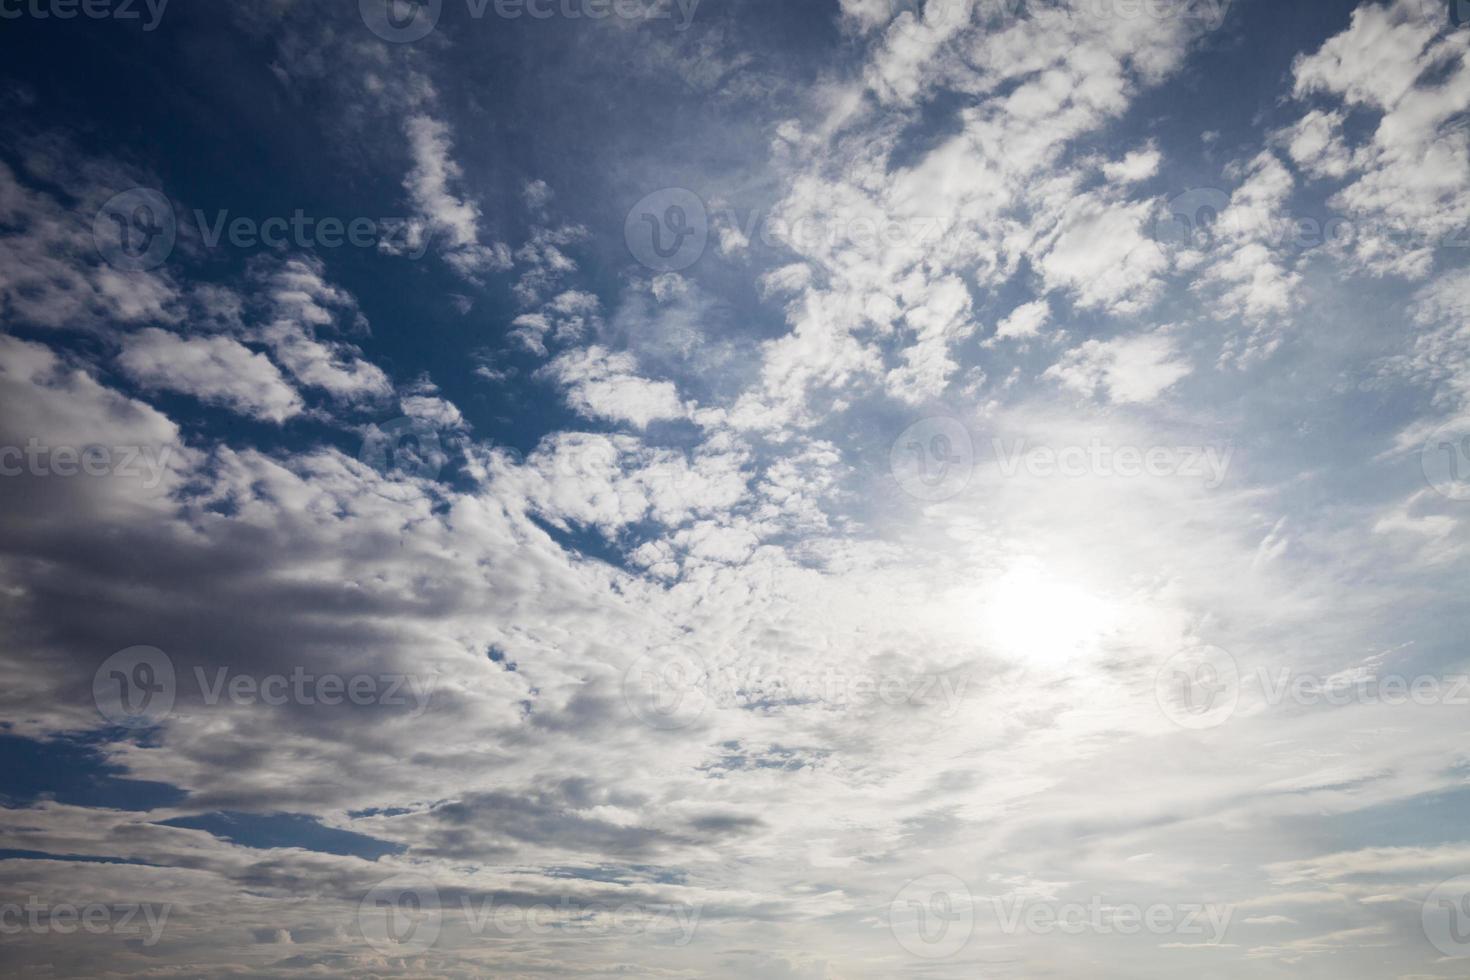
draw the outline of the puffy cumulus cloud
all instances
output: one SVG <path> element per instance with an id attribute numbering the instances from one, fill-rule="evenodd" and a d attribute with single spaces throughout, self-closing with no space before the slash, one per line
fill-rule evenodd
<path id="1" fill-rule="evenodd" d="M 335 400 L 350 404 L 373 404 L 391 395 L 392 385 L 383 370 L 361 358 L 361 350 L 346 341 L 321 339 L 318 335 L 340 329 L 339 319 L 346 318 L 351 329 L 366 325 L 351 294 L 326 282 L 323 264 L 315 258 L 300 257 L 257 266 L 256 275 L 267 304 L 266 320 L 248 330 L 248 337 L 269 347 L 276 360 L 302 385 L 323 390 Z"/>
<path id="2" fill-rule="evenodd" d="M 596 528 L 611 536 L 636 523 L 649 519 L 674 527 L 694 517 L 729 511 L 747 496 L 749 452 L 729 438 L 712 438 L 691 456 L 678 451 L 648 447 L 635 437 L 561 433 L 541 444 L 522 466 L 504 471 L 503 478 L 523 495 L 526 507 L 563 527 L 574 525 Z"/>
<path id="3" fill-rule="evenodd" d="M 1040 269 L 1049 287 L 1073 291 L 1081 307 L 1100 307 L 1115 313 L 1136 313 L 1157 295 L 1162 285 L 1161 276 L 1168 263 L 1157 243 L 1146 234 L 1153 205 L 1147 201 L 1120 205 L 1085 195 L 1067 209 L 1040 259 Z"/>
<path id="4" fill-rule="evenodd" d="M 1103 168 L 1104 176 L 1117 183 L 1137 183 L 1148 179 L 1158 174 L 1162 161 L 1162 155 L 1155 146 L 1140 150 L 1131 151 L 1120 160 L 1105 164 Z"/>
<path id="5" fill-rule="evenodd" d="M 1044 298 L 1017 307 L 998 324 L 996 335 L 997 339 L 1029 338 L 1038 334 L 1050 320 L 1052 312 L 1049 304 Z"/>
<path id="6" fill-rule="evenodd" d="M 1075 390 L 1091 396 L 1104 389 L 1112 401 L 1120 403 L 1151 402 L 1191 372 L 1191 367 L 1181 359 L 1176 343 L 1167 333 L 1159 333 L 1118 338 L 1110 341 L 1090 340 L 1067 352 L 1062 360 L 1047 370 L 1046 375 Z"/>
<path id="7" fill-rule="evenodd" d="M 638 375 L 636 359 L 629 353 L 614 353 L 595 345 L 584 350 L 568 351 L 549 364 L 544 372 L 564 387 L 569 404 L 584 416 L 628 423 L 645 430 L 653 421 L 687 418 L 692 408 L 680 400 L 676 387 L 670 382 L 649 380 Z"/>
<path id="8" fill-rule="evenodd" d="M 30 520 L 41 537 L 74 502 L 97 508 L 99 520 L 131 520 L 138 500 L 173 487 L 193 454 L 184 446 L 178 426 L 159 411 L 100 383 L 85 363 L 57 353 L 45 345 L 3 335 L 0 340 L 0 382 L 4 385 L 3 445 L 20 449 L 34 444 L 49 452 L 67 448 L 79 451 L 95 446 L 108 450 L 108 472 L 81 479 L 46 479 L 53 470 L 43 457 L 22 467 L 26 472 L 7 476 L 5 484 L 11 504 L 9 526 L 14 531 Z M 13 451 L 7 451 L 7 467 L 17 466 Z M 46 510 L 48 497 L 55 509 Z"/>
<path id="9" fill-rule="evenodd" d="M 302 400 L 265 355 L 252 351 L 233 339 L 223 336 L 187 338 L 156 328 L 148 328 L 127 337 L 117 363 L 130 378 L 146 388 L 186 393 L 208 403 L 221 405 L 250 417 L 278 424 L 302 412 Z"/>
<path id="10" fill-rule="evenodd" d="M 1413 340 L 1414 352 L 1408 360 L 1396 362 L 1419 382 L 1438 389 L 1439 399 L 1450 409 L 1470 407 L 1470 270 L 1461 269 L 1442 275 L 1419 291 L 1413 317 L 1421 332 Z"/>
<path id="11" fill-rule="evenodd" d="M 57 140 L 29 140 L 21 142 L 28 180 L 24 182 L 10 166 L 0 160 L 0 302 L 10 323 L 99 332 L 116 323 L 177 323 L 185 314 L 179 288 L 166 269 L 121 271 L 107 264 L 94 233 L 94 222 L 113 195 L 157 185 L 149 176 L 113 162 L 91 161 L 79 166 L 69 145 Z M 35 187 L 36 182 L 61 190 L 68 202 Z"/>
<path id="12" fill-rule="evenodd" d="M 1255 663 L 1279 664 L 1287 638 L 1329 651 L 1363 629 L 1362 615 L 1343 615 L 1342 583 L 1301 574 L 1289 554 L 1277 570 L 1255 569 L 1258 505 L 1251 495 L 1219 494 L 1183 474 L 1135 482 L 1097 473 L 1079 482 L 984 463 L 965 492 L 916 519 L 895 511 L 864 534 L 829 538 L 821 514 L 846 479 L 837 445 L 811 442 L 754 478 L 752 453 L 718 433 L 690 457 L 647 447 L 631 437 L 558 434 L 525 460 L 473 448 L 473 485 L 458 490 L 388 479 L 330 450 L 272 456 L 220 445 L 163 487 L 134 496 L 124 519 L 105 508 L 101 482 L 68 506 L 66 538 L 22 534 L 52 502 L 38 500 L 6 514 L 6 583 L 9 674 L 26 679 L 5 706 L 21 733 L 95 729 L 90 683 L 100 661 L 127 635 L 168 651 L 179 681 L 175 710 L 146 740 L 113 731 L 95 745 L 122 773 L 187 789 L 187 805 L 130 813 L 45 803 L 8 812 L 17 849 L 108 857 L 109 865 L 7 861 L 7 893 L 64 896 L 80 888 L 176 904 L 178 919 L 150 960 L 199 967 L 228 954 L 260 975 L 406 968 L 457 976 L 537 962 L 605 967 L 610 960 L 692 970 L 757 927 L 796 969 L 816 941 L 833 967 L 859 976 L 903 962 L 873 920 L 905 882 L 939 862 L 984 895 L 1020 895 L 1043 854 L 1130 893 L 1214 873 L 1198 836 L 1249 825 L 1263 856 L 1277 849 L 1271 821 L 1342 812 L 1451 785 L 1425 762 L 1459 736 L 1432 720 L 1352 761 L 1363 771 L 1395 774 L 1315 790 L 1323 765 L 1347 765 L 1347 748 L 1324 760 L 1325 714 L 1268 724 L 1254 689 L 1224 752 L 1199 754 L 1199 740 L 1181 739 L 1153 699 L 1154 676 L 1185 637 L 1207 634 Z M 472 926 L 488 907 L 548 904 L 561 922 L 627 904 L 698 909 L 698 943 L 658 946 L 610 935 L 590 946 L 522 935 L 494 944 Z M 17 368 L 6 404 L 34 402 L 29 419 L 116 417 L 116 439 L 171 438 L 173 425 L 30 344 L 4 353 Z M 251 847 L 161 822 L 201 811 L 258 809 L 304 813 L 403 850 L 375 860 L 290 847 Z M 443 905 L 443 939 L 388 966 L 360 940 L 359 905 L 378 881 L 405 872 L 433 882 Z M 404 703 L 353 705 L 204 697 L 223 677 L 289 675 L 299 666 L 309 673 L 407 677 Z M 1125 428 L 1099 415 L 1086 426 L 1029 411 L 975 419 L 976 430 L 1068 446 L 1100 437 L 1137 446 L 1207 439 L 1140 420 Z M 576 556 L 544 529 L 597 528 L 616 540 L 650 518 L 677 530 L 646 539 L 651 578 Z M 628 682 L 676 661 L 700 671 L 686 725 L 662 728 Z M 1269 898 L 1278 885 L 1209 879 L 1233 898 Z M 1048 963 L 1055 947 L 1022 936 L 1014 955 Z M 150 556 L 125 579 L 110 571 L 132 554 Z M 1101 777 L 1118 791 L 1100 812 L 1094 787 Z M 788 528 L 808 529 L 801 543 L 781 541 Z M 811 893 L 811 867 L 830 884 Z M 47 956 L 39 942 L 15 956 Z"/>
<path id="13" fill-rule="evenodd" d="M 1120 116 L 1135 95 L 1179 67 L 1190 40 L 1209 28 L 1198 17 L 1108 17 L 1086 4 L 1029 5 L 995 18 L 983 5 L 963 1 L 899 13 L 878 38 L 864 76 L 869 95 L 837 101 L 821 125 L 788 124 L 777 133 L 776 149 L 795 158 L 790 189 L 773 214 L 777 237 L 803 261 L 767 276 L 767 286 L 789 294 L 785 311 L 791 330 L 764 350 L 761 384 L 731 410 L 737 425 L 768 429 L 810 424 L 806 396 L 869 378 L 900 400 L 913 403 L 941 396 L 958 373 L 953 351 L 975 332 L 968 282 L 983 290 L 1000 288 L 1028 262 L 1039 271 L 1047 288 L 1067 293 L 1078 306 L 1121 316 L 1138 314 L 1159 296 L 1171 263 L 1149 234 L 1153 203 L 1128 199 L 1128 189 L 1157 171 L 1161 157 L 1153 147 L 1134 151 L 1115 163 L 1063 163 L 1069 143 Z M 953 127 L 915 153 L 901 152 L 912 102 L 941 89 L 964 100 Z M 842 7 L 853 24 L 872 26 L 897 8 L 856 3 Z M 1100 165 L 1108 182 L 1095 187 Z"/>
<path id="14" fill-rule="evenodd" d="M 1293 266 L 1253 229 L 1279 216 L 1296 174 L 1334 176 L 1349 123 L 1324 117 L 1245 159 L 1210 247 L 1148 248 L 1150 152 L 1074 152 L 1178 66 L 1199 25 L 1047 7 L 1005 19 L 968 4 L 961 22 L 850 0 L 841 8 L 868 48 L 858 96 L 827 90 L 807 117 L 773 126 L 789 234 L 775 263 L 728 300 L 725 266 L 600 288 L 572 280 L 589 229 L 535 215 L 511 297 L 573 409 L 640 433 L 579 433 L 553 422 L 524 459 L 469 437 L 494 410 L 420 379 L 395 387 L 371 359 L 365 316 L 323 262 L 269 259 L 216 290 L 177 287 L 208 335 L 111 334 L 106 353 L 0 337 L 0 444 L 151 446 L 154 477 L 0 477 L 2 709 L 11 735 L 82 747 L 113 776 L 174 786 L 183 798 L 133 811 L 39 798 L 1 810 L 0 900 L 172 902 L 171 925 L 154 947 L 84 934 L 7 936 L 6 961 L 16 972 L 164 976 L 596 975 L 879 978 L 915 971 L 888 918 L 909 882 L 941 870 L 963 880 L 977 923 L 965 949 L 926 966 L 935 976 L 1129 975 L 1415 976 L 1452 972 L 1427 958 L 1416 904 L 1466 856 L 1459 841 L 1385 841 L 1382 826 L 1451 827 L 1465 773 L 1463 709 L 1283 701 L 1281 674 L 1351 680 L 1464 670 L 1454 617 L 1467 556 L 1454 502 L 1399 483 L 1410 428 L 1460 411 L 1465 282 L 1458 271 L 1427 282 L 1414 299 L 1412 335 L 1366 342 L 1305 327 L 1289 370 L 1207 373 L 1186 358 L 1225 317 L 1257 323 L 1291 311 Z M 235 427 L 172 419 L 99 366 L 132 337 L 236 376 L 270 358 L 324 420 L 396 398 L 403 414 L 455 432 L 463 458 L 452 482 L 385 474 L 323 442 L 284 438 L 259 447 Z M 1026 901 L 1214 904 L 1238 911 L 1222 941 L 1006 932 L 997 912 Z M 174 710 L 144 733 L 106 725 L 93 701 L 96 670 L 112 651 L 139 643 L 167 651 L 176 681 Z M 375 884 L 399 874 L 433 883 L 441 905 L 441 939 L 424 952 L 365 943 L 362 914 Z M 1233 713 L 1215 728 L 1182 729 L 1172 700 L 1179 650 L 1218 645 Z M 309 38 L 342 26 L 324 7 L 294 3 L 235 14 L 268 32 L 293 15 L 328 27 L 275 43 L 289 85 L 335 76 Z M 455 235 L 481 220 L 441 133 L 428 128 L 422 199 Z M 1354 442 L 1333 442 L 1317 399 L 1380 395 L 1389 418 Z M 463 40 L 393 47 L 363 36 L 350 77 L 428 63 Z M 714 318 L 741 298 L 771 304 L 778 316 L 711 354 Z M 450 119 L 420 71 L 416 88 L 382 87 L 395 112 Z M 368 681 L 367 701 L 292 692 L 297 674 Z M 1162 315 L 1173 271 L 1198 272 L 1194 323 Z M 289 847 L 247 832 L 274 814 L 295 814 L 314 830 Z M 494 912 L 543 905 L 550 932 L 498 928 Z M 915 106 L 939 92 L 947 125 L 915 138 Z M 1385 360 L 1376 388 L 1343 381 L 1361 356 Z M 241 833 L 195 830 L 200 814 L 236 814 Z M 971 388 L 979 360 L 998 381 L 978 405 Z M 892 460 L 916 448 L 925 466 L 916 484 Z M 1378 8 L 1393 48 L 1414 31 Z M 197 393 L 224 402 L 240 389 L 234 376 Z"/>
<path id="15" fill-rule="evenodd" d="M 463 171 L 451 156 L 452 142 L 448 124 L 424 113 L 407 116 L 404 126 L 414 167 L 403 181 L 417 212 L 406 240 L 400 247 L 409 254 L 421 254 L 436 238 L 443 259 L 458 275 L 480 286 L 488 273 L 508 271 L 513 265 L 509 246 L 499 242 L 483 243 L 480 238 L 481 211 L 476 204 L 458 195 L 453 186 L 463 177 Z"/>
<path id="16" fill-rule="evenodd" d="M 582 340 L 589 330 L 601 327 L 601 302 L 596 296 L 583 290 L 567 289 L 558 294 L 542 306 L 540 312 L 520 314 L 512 322 L 508 337 L 516 344 L 544 358 L 548 353 L 547 341 L 564 344 Z"/>
<path id="17" fill-rule="evenodd" d="M 1292 127 L 1292 157 L 1315 176 L 1342 181 L 1330 203 L 1353 223 L 1354 233 L 1343 248 L 1351 262 L 1371 273 L 1421 279 L 1432 271 L 1438 249 L 1462 240 L 1470 223 L 1470 134 L 1460 122 L 1470 103 L 1470 68 L 1462 30 L 1450 30 L 1443 6 L 1430 0 L 1397 0 L 1388 4 L 1364 4 L 1355 11 L 1348 28 L 1293 64 L 1295 96 L 1302 100 L 1323 99 L 1343 109 L 1313 109 Z M 1377 124 L 1348 129 L 1343 126 L 1344 110 L 1369 112 Z"/>

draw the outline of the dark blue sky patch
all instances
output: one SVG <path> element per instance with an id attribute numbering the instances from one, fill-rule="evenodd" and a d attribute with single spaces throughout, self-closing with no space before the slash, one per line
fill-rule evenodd
<path id="1" fill-rule="evenodd" d="M 350 819 L 359 819 L 367 817 L 391 817 L 404 815 L 413 812 L 409 809 L 401 807 L 393 807 L 389 808 L 371 808 L 347 812 Z"/>
<path id="2" fill-rule="evenodd" d="M 403 846 L 352 832 L 324 826 L 315 817 L 285 813 L 266 815 L 225 812 L 217 812 L 191 817 L 178 818 L 161 822 L 162 826 L 202 830 L 241 846 L 260 849 L 279 848 L 299 848 L 316 852 L 375 860 L 383 856 L 403 852 Z"/>
<path id="3" fill-rule="evenodd" d="M 141 811 L 180 804 L 188 797 L 185 791 L 165 783 L 121 778 L 122 768 L 107 764 L 100 750 L 83 739 L 58 739 L 44 742 L 11 735 L 0 735 L 0 768 L 5 774 L 0 800 L 7 806 L 25 806 L 42 799 L 51 799 L 63 804 L 133 811 Z"/>

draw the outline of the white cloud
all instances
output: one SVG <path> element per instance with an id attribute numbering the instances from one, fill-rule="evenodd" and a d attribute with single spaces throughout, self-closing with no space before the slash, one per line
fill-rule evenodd
<path id="1" fill-rule="evenodd" d="M 1108 180 L 1125 184 L 1141 182 L 1155 176 L 1158 172 L 1162 162 L 1162 156 L 1156 148 L 1151 147 L 1146 149 L 1133 151 L 1127 154 L 1122 160 L 1107 163 L 1102 170 Z"/>
<path id="2" fill-rule="evenodd" d="M 997 329 L 996 338 L 1003 339 L 1028 338 L 1037 335 L 1049 321 L 1051 316 L 1051 309 L 1047 300 L 1042 299 L 1018 306 L 1000 322 Z"/>
<path id="3" fill-rule="evenodd" d="M 453 187 L 463 180 L 463 170 L 451 157 L 452 141 L 448 124 L 424 113 L 408 116 L 405 129 L 414 166 L 403 182 L 417 211 L 417 220 L 404 247 L 409 253 L 421 253 L 431 239 L 438 239 L 438 246 L 447 264 L 468 281 L 480 284 L 490 272 L 507 271 L 513 266 L 509 247 L 499 242 L 483 243 L 480 238 L 481 211 L 477 204 L 459 195 Z"/>
<path id="4" fill-rule="evenodd" d="M 631 355 L 614 353 L 595 345 L 585 350 L 568 351 L 546 366 L 547 373 L 567 389 L 567 400 L 572 407 L 588 417 L 627 422 L 642 430 L 655 421 L 687 417 L 691 409 L 680 400 L 676 387 L 668 381 L 651 381 L 638 375 L 636 361 Z"/>
<path id="5" fill-rule="evenodd" d="M 353 296 L 325 281 L 322 263 L 314 259 L 294 258 L 274 267 L 262 268 L 259 277 L 270 301 L 271 319 L 249 331 L 249 338 L 269 346 L 277 361 L 302 385 L 322 389 L 334 398 L 349 404 L 375 403 L 391 395 L 392 386 L 383 370 L 361 358 L 359 349 L 345 342 L 319 339 L 318 334 L 333 329 L 339 316 L 361 321 Z"/>
<path id="6" fill-rule="evenodd" d="M 1120 403 L 1150 402 L 1191 372 L 1190 366 L 1181 360 L 1175 342 L 1166 334 L 1156 333 L 1106 341 L 1090 340 L 1067 352 L 1061 361 L 1047 370 L 1045 376 L 1090 396 L 1105 388 L 1112 401 Z"/>
<path id="7" fill-rule="evenodd" d="M 1300 56 L 1294 64 L 1294 94 L 1303 101 L 1319 96 L 1368 113 L 1377 123 L 1354 130 L 1364 135 L 1351 140 L 1341 130 L 1342 111 L 1311 110 L 1293 127 L 1292 155 L 1315 175 L 1349 180 L 1330 200 L 1335 209 L 1353 222 L 1354 234 L 1345 249 L 1353 261 L 1374 274 L 1423 279 L 1432 269 L 1436 251 L 1470 229 L 1470 132 L 1457 122 L 1470 107 L 1470 64 L 1460 32 L 1442 33 L 1447 11 L 1432 0 L 1397 0 L 1389 4 L 1363 4 L 1354 12 L 1350 26 L 1312 54 Z"/>
<path id="8" fill-rule="evenodd" d="M 155 328 L 147 328 L 127 337 L 117 362 L 134 381 L 149 389 L 183 392 L 211 404 L 221 405 L 248 416 L 278 424 L 301 413 L 303 406 L 300 398 L 266 356 L 252 351 L 229 337 L 186 338 Z"/>

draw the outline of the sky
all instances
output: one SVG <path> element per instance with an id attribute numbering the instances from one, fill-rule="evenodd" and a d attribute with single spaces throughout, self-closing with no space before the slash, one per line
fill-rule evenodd
<path id="1" fill-rule="evenodd" d="M 1173 978 L 1454 979 L 1470 972 L 1470 609 L 1470 4 L 1458 0 L 276 0 L 0 0 L 0 968 L 42 978 Z"/>

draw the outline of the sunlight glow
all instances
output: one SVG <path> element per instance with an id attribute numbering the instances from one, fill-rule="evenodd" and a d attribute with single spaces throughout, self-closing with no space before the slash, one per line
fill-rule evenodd
<path id="1" fill-rule="evenodd" d="M 982 616 L 983 637 L 997 652 L 1028 665 L 1058 667 L 1096 655 L 1102 640 L 1119 626 L 1122 616 L 1118 605 L 1050 572 L 1048 568 L 1032 558 L 1016 561 L 987 591 Z"/>

